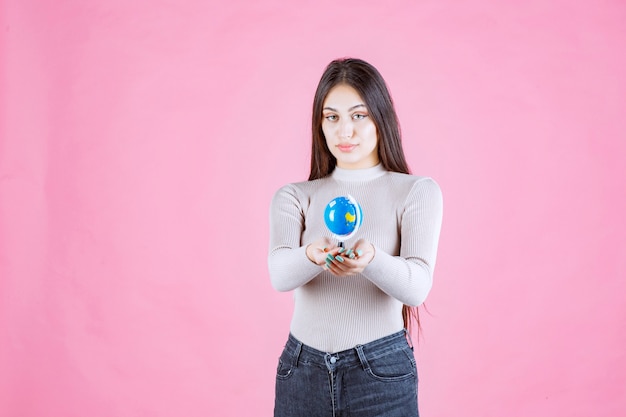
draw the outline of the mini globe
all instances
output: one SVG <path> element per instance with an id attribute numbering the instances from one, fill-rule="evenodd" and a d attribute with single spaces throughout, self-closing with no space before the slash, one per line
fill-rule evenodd
<path id="1" fill-rule="evenodd" d="M 327 227 L 339 242 L 349 239 L 358 230 L 362 223 L 362 211 L 361 207 L 353 197 L 348 195 L 336 197 L 327 204 L 324 214 L 324 220 Z"/>

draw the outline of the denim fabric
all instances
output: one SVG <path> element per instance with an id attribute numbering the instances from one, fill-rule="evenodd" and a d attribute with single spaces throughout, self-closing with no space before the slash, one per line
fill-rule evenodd
<path id="1" fill-rule="evenodd" d="M 279 417 L 417 417 L 417 371 L 413 351 L 407 342 L 405 330 L 354 348 L 332 354 L 319 351 L 301 343 L 290 334 L 279 360 L 276 379 L 276 390 L 274 416 Z"/>

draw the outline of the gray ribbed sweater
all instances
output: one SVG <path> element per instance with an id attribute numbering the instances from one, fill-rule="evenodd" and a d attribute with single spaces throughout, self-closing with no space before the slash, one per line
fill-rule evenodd
<path id="1" fill-rule="evenodd" d="M 372 168 L 357 170 L 335 169 L 330 176 L 318 180 L 289 184 L 279 189 L 272 200 L 270 211 L 270 241 L 268 262 L 272 286 L 279 291 L 294 291 L 295 303 L 290 332 L 300 341 L 319 350 L 331 353 L 351 348 L 402 330 L 403 324 L 401 312 L 403 304 L 414 306 L 422 304 L 431 288 L 442 218 L 442 196 L 438 184 L 430 178 L 389 172 L 380 165 Z M 361 274 L 348 277 L 337 277 L 309 260 L 305 252 L 306 246 L 324 236 L 332 237 L 323 220 L 324 208 L 333 198 L 349 194 L 361 204 L 363 212 L 363 224 L 354 236 L 344 244 L 349 249 L 360 237 L 369 240 L 375 248 L 375 257 Z"/>

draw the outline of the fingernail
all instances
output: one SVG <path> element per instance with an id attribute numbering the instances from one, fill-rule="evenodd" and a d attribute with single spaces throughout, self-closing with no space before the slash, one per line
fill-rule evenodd
<path id="1" fill-rule="evenodd" d="M 331 265 L 332 261 L 328 260 L 326 260 L 325 264 L 328 269 Z"/>
<path id="2" fill-rule="evenodd" d="M 344 258 L 338 255 L 335 258 L 337 261 L 342 262 L 344 261 Z"/>
<path id="3" fill-rule="evenodd" d="M 333 255 L 329 253 L 330 254 L 328 254 L 326 259 L 332 261 L 334 259 Z"/>
<path id="4" fill-rule="evenodd" d="M 362 249 L 361 251 L 360 249 L 356 251 L 357 255 L 357 256 L 361 256 L 363 254 Z"/>
<path id="5" fill-rule="evenodd" d="M 355 258 L 355 254 L 354 253 L 350 253 L 349 257 L 350 259 L 354 259 Z"/>
<path id="6" fill-rule="evenodd" d="M 340 249 L 339 247 L 338 253 L 343 253 L 345 249 L 342 247 Z"/>
<path id="7" fill-rule="evenodd" d="M 353 250 L 352 249 L 348 249 L 345 253 L 346 256 L 350 256 L 353 252 Z"/>

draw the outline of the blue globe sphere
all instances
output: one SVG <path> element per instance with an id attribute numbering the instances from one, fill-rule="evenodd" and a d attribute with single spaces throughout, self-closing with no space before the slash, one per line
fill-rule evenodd
<path id="1" fill-rule="evenodd" d="M 358 229 L 362 223 L 362 211 L 361 207 L 355 199 L 349 195 L 335 198 L 328 203 L 325 209 L 324 216 L 324 220 L 327 227 L 338 240 L 345 240 L 351 237 Z"/>

